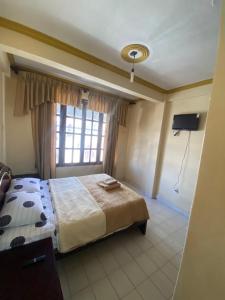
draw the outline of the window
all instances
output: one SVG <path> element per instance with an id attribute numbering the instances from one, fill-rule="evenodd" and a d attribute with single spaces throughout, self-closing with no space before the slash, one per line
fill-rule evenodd
<path id="1" fill-rule="evenodd" d="M 88 110 L 86 104 L 83 104 L 82 108 L 77 108 L 77 107 L 61 105 L 57 104 L 57 109 L 56 140 L 56 164 L 60 166 L 66 165 L 83 164 L 100 164 L 103 160 L 104 142 L 106 122 L 106 114 Z"/>

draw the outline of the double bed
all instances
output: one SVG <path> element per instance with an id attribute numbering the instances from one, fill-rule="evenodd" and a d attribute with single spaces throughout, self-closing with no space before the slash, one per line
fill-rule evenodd
<path id="1" fill-rule="evenodd" d="M 40 197 L 43 208 L 42 219 L 38 222 L 21 226 L 5 227 L 1 225 L 0 232 L 0 251 L 1 251 L 49 237 L 52 238 L 54 247 L 58 253 L 67 253 L 79 248 L 87 244 L 103 238 L 116 232 L 134 225 L 139 227 L 144 234 L 149 216 L 145 201 L 141 196 L 126 186 L 122 184 L 120 188 L 110 191 L 106 191 L 97 183 L 111 177 L 105 174 L 96 174 L 87 176 L 52 179 L 40 181 Z M 4 203 L 7 198 L 7 193 L 8 187 L 12 185 L 8 171 L 2 173 L 0 185 L 0 202 Z"/>

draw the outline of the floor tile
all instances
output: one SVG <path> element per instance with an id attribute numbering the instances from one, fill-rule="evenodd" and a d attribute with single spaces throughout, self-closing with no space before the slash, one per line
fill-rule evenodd
<path id="1" fill-rule="evenodd" d="M 119 297 L 121 298 L 125 296 L 134 289 L 134 286 L 129 280 L 125 273 L 120 269 L 109 275 L 109 278 L 112 285 L 116 291 Z"/>
<path id="2" fill-rule="evenodd" d="M 136 261 L 141 268 L 145 273 L 145 274 L 149 276 L 158 269 L 157 265 L 151 260 L 147 254 L 144 253 L 139 256 L 135 258 Z"/>
<path id="3" fill-rule="evenodd" d="M 85 289 L 84 289 L 79 292 L 75 294 L 71 297 L 71 300 L 95 300 L 95 296 L 91 288 L 89 287 Z"/>
<path id="4" fill-rule="evenodd" d="M 118 263 L 121 265 L 127 264 L 128 262 L 132 261 L 133 258 L 132 257 L 125 248 L 121 247 L 119 247 L 115 248 L 112 252 L 112 253 Z"/>
<path id="5" fill-rule="evenodd" d="M 181 261 L 182 254 L 180 253 L 177 254 L 170 260 L 173 265 L 178 269 L 179 269 Z"/>
<path id="6" fill-rule="evenodd" d="M 151 248 L 145 252 L 154 263 L 159 267 L 161 267 L 168 262 L 168 258 L 161 254 L 161 253 L 158 249 L 154 247 L 155 248 Z"/>
<path id="7" fill-rule="evenodd" d="M 133 261 L 129 263 L 128 264 L 123 266 L 122 268 L 128 277 L 131 282 L 136 286 L 140 284 L 142 282 L 147 279 L 147 276 L 138 264 L 134 261 Z"/>
<path id="8" fill-rule="evenodd" d="M 168 278 L 175 284 L 177 279 L 178 271 L 177 269 L 172 263 L 168 262 L 167 264 L 163 266 L 161 270 L 165 273 Z"/>
<path id="9" fill-rule="evenodd" d="M 152 282 L 150 279 L 148 279 L 145 281 L 137 287 L 137 289 L 139 293 L 142 297 L 145 300 L 165 300 L 166 298 L 161 294 L 157 288 Z"/>
<path id="10" fill-rule="evenodd" d="M 63 295 L 63 296 L 65 299 L 69 299 L 70 295 L 70 292 L 67 278 L 64 270 L 63 269 L 59 270 L 58 268 L 58 274 L 60 281 L 62 291 Z"/>
<path id="11" fill-rule="evenodd" d="M 174 288 L 174 285 L 160 269 L 159 271 L 155 272 L 151 277 L 152 282 L 157 286 L 160 291 L 166 298 L 170 298 L 172 296 Z"/>
<path id="12" fill-rule="evenodd" d="M 137 238 L 133 239 L 132 237 L 129 237 L 129 240 L 125 241 L 125 247 L 126 249 L 132 257 L 136 257 L 136 256 L 141 254 L 143 251 L 139 246 L 138 241 L 137 243 Z M 145 240 L 147 239 L 143 238 L 144 241 L 147 241 Z"/>
<path id="13" fill-rule="evenodd" d="M 96 281 L 105 277 L 106 275 L 104 270 L 103 267 L 98 260 L 98 258 L 94 257 L 96 258 L 91 258 L 90 260 L 86 260 L 84 263 L 84 268 L 86 272 L 89 282 L 92 283 Z"/>
<path id="14" fill-rule="evenodd" d="M 133 290 L 133 291 L 123 298 L 121 299 L 126 300 L 142 300 L 142 298 L 139 293 L 135 290 Z"/>
<path id="15" fill-rule="evenodd" d="M 98 257 L 98 258 L 104 269 L 107 274 L 108 274 L 114 271 L 119 268 L 119 264 L 118 263 L 114 257 L 111 252 L 107 252 L 109 253 L 105 253 L 99 256 Z"/>
<path id="16" fill-rule="evenodd" d="M 94 294 L 95 294 L 96 300 L 117 300 L 119 299 L 109 280 L 106 278 L 97 282 L 93 285 L 92 286 Z"/>
<path id="17" fill-rule="evenodd" d="M 87 287 L 89 283 L 87 277 L 83 268 L 79 267 L 80 268 L 76 268 L 78 269 L 68 271 L 66 274 L 71 295 L 72 295 L 77 292 Z"/>
<path id="18" fill-rule="evenodd" d="M 178 251 L 180 250 L 178 249 L 177 251 L 176 248 L 172 247 L 171 244 L 168 243 L 166 239 L 166 242 L 165 240 L 161 242 L 156 245 L 155 248 L 158 249 L 158 250 L 162 255 L 168 259 L 170 259 L 175 256 Z"/>

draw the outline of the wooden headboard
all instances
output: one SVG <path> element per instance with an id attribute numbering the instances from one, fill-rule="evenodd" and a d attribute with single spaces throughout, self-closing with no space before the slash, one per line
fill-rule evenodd
<path id="1" fill-rule="evenodd" d="M 12 172 L 10 168 L 2 163 L 0 161 L 0 211 L 2 207 L 3 206 L 5 197 L 5 193 L 6 193 L 10 185 L 11 181 Z"/>

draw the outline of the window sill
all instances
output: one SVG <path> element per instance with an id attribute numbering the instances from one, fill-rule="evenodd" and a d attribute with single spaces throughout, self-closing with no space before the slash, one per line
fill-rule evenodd
<path id="1" fill-rule="evenodd" d="M 56 164 L 56 167 L 69 167 L 84 166 L 99 166 L 103 164 L 104 163 L 101 162 L 97 163 L 77 163 L 73 164 L 75 163 L 67 164 Z"/>

